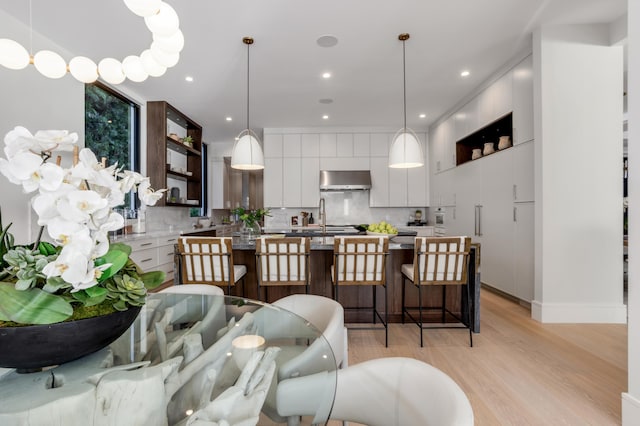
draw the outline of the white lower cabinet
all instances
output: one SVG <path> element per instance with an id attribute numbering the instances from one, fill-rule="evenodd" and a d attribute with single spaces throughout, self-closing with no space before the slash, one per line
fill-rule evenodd
<path id="1" fill-rule="evenodd" d="M 178 235 L 172 236 L 168 236 L 144 239 L 140 239 L 123 242 L 133 248 L 130 256 L 133 261 L 145 272 L 160 270 L 166 273 L 165 281 L 173 280 L 174 270 L 174 246 L 177 242 Z"/>

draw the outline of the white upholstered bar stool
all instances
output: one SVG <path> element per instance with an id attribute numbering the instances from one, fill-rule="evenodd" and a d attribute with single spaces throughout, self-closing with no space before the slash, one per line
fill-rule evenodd
<path id="1" fill-rule="evenodd" d="M 261 287 L 265 287 L 265 296 L 264 301 L 268 303 L 268 295 L 267 291 L 268 287 L 285 286 L 303 286 L 305 293 L 309 293 L 310 275 L 310 238 L 300 237 L 277 238 L 271 237 L 261 237 L 256 239 L 256 246 L 255 250 L 256 260 L 257 294 L 260 300 Z"/>
<path id="2" fill-rule="evenodd" d="M 380 319 L 385 331 L 385 347 L 388 347 L 388 304 L 386 274 L 386 261 L 389 241 L 388 237 L 366 236 L 346 237 L 334 237 L 334 263 L 331 269 L 331 273 L 334 291 L 334 299 L 339 302 L 339 287 L 344 286 L 372 286 L 372 306 L 344 306 L 344 310 L 371 310 L 373 323 L 375 329 L 376 318 Z M 378 287 L 383 287 L 385 300 L 384 319 L 377 309 L 377 291 Z"/>
<path id="3" fill-rule="evenodd" d="M 231 295 L 231 287 L 236 285 L 238 281 L 243 280 L 242 295 L 244 295 L 244 278 L 247 272 L 246 265 L 235 265 L 233 261 L 232 237 L 179 237 L 178 242 L 178 251 L 180 276 L 182 285 L 201 284 L 227 287 L 227 293 Z"/>
<path id="4" fill-rule="evenodd" d="M 470 237 L 462 236 L 454 237 L 415 237 L 414 260 L 413 264 L 403 264 L 401 268 L 403 278 L 402 289 L 402 322 L 405 322 L 405 314 L 420 327 L 420 345 L 423 346 L 423 329 L 428 328 L 450 328 L 456 326 L 438 325 L 425 325 L 423 318 L 423 311 L 436 309 L 442 312 L 442 325 L 446 321 L 446 312 L 463 324 L 463 319 L 446 308 L 446 288 L 453 285 L 458 286 L 464 286 L 466 291 L 467 309 L 467 327 L 469 331 L 470 346 L 473 346 L 471 320 L 471 300 L 468 282 L 469 257 L 471 241 Z M 422 286 L 442 286 L 442 305 L 438 307 L 423 307 Z M 407 280 L 413 283 L 418 288 L 418 306 L 407 306 L 405 292 Z M 418 317 L 414 318 L 410 311 L 418 310 Z"/>

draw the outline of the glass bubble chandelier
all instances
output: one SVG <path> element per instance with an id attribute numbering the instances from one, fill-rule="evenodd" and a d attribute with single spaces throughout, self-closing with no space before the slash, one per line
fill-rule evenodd
<path id="1" fill-rule="evenodd" d="M 81 83 L 91 83 L 100 78 L 111 84 L 120 84 L 126 79 L 135 82 L 142 82 L 150 76 L 155 77 L 162 76 L 168 68 L 175 66 L 179 60 L 180 54 L 184 46 L 184 37 L 179 27 L 179 17 L 170 5 L 160 0 L 124 0 L 125 5 L 135 14 L 142 17 L 153 38 L 151 45 L 138 56 L 134 55 L 127 56 L 121 61 L 114 58 L 104 58 L 96 64 L 92 59 L 82 56 L 76 56 L 67 63 L 58 53 L 48 50 L 42 50 L 32 54 L 18 42 L 7 38 L 0 38 L 0 65 L 13 70 L 21 70 L 32 64 L 44 76 L 54 79 L 60 78 L 69 73 Z M 31 27 L 31 4 L 30 2 L 29 17 Z"/>

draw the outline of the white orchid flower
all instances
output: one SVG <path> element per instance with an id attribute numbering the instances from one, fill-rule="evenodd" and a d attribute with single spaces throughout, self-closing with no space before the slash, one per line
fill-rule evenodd
<path id="1" fill-rule="evenodd" d="M 80 250 L 86 253 L 90 253 L 93 247 L 93 242 L 90 236 L 90 232 L 83 224 L 67 220 L 59 216 L 57 216 L 48 221 L 47 226 L 47 232 L 52 239 L 62 246 L 73 245 L 77 247 L 81 247 Z"/>
<path id="2" fill-rule="evenodd" d="M 66 130 L 45 130 L 36 132 L 33 138 L 33 145 L 31 149 L 37 152 L 43 151 L 48 152 L 55 150 L 60 150 L 67 151 L 72 150 L 73 146 L 78 140 L 78 136 L 76 132 L 70 133 Z"/>
<path id="3" fill-rule="evenodd" d="M 73 247 L 63 247 L 55 261 L 51 262 L 44 267 L 42 271 L 48 278 L 58 276 L 76 288 L 76 286 L 86 280 L 87 274 L 87 267 L 89 260 L 87 256 Z"/>
<path id="4" fill-rule="evenodd" d="M 12 183 L 22 185 L 25 192 L 32 192 L 36 190 L 37 186 L 34 189 L 31 183 L 33 178 L 34 179 L 39 176 L 38 170 L 42 164 L 42 160 L 39 156 L 29 152 L 19 152 L 8 161 L 4 159 L 0 159 L 0 172 L 12 182 Z"/>
<path id="5" fill-rule="evenodd" d="M 27 151 L 29 150 L 33 136 L 27 129 L 21 126 L 16 126 L 14 129 L 6 134 L 4 139 L 5 145 L 5 154 L 10 161 L 17 153 Z"/>
<path id="6" fill-rule="evenodd" d="M 59 215 L 68 220 L 82 223 L 86 223 L 90 220 L 90 216 L 96 212 L 107 207 L 107 200 L 103 199 L 99 194 L 91 190 L 76 190 L 70 192 L 64 197 L 59 200 L 57 204 Z"/>
<path id="7" fill-rule="evenodd" d="M 143 204 L 151 206 L 155 205 L 157 201 L 161 198 L 163 193 L 166 189 L 155 191 L 150 187 L 150 182 L 149 178 L 145 178 L 138 186 L 138 196 Z"/>
<path id="8" fill-rule="evenodd" d="M 80 282 L 75 285 L 72 291 L 73 292 L 81 290 L 95 286 L 103 271 L 112 265 L 111 263 L 104 264 L 97 267 L 94 266 L 92 260 L 89 264 L 90 266 L 84 279 Z"/>
<path id="9" fill-rule="evenodd" d="M 44 191 L 51 191 L 49 192 L 57 191 L 61 185 L 62 185 L 65 173 L 64 169 L 54 164 L 48 163 L 44 163 L 37 171 L 33 173 L 28 181 L 23 182 L 23 186 L 27 192 L 31 192 L 37 189 L 41 189 Z"/>

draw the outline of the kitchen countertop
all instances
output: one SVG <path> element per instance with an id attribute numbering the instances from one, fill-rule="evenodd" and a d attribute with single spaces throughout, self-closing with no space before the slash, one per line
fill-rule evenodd
<path id="1" fill-rule="evenodd" d="M 389 250 L 408 249 L 413 249 L 415 236 L 396 236 L 389 239 Z M 316 236 L 311 238 L 311 250 L 334 250 L 334 236 Z M 233 237 L 233 250 L 255 250 L 255 241 L 243 241 L 238 237 Z"/>
<path id="2" fill-rule="evenodd" d="M 188 226 L 169 226 L 164 229 L 153 230 L 143 233 L 134 233 L 122 235 L 118 235 L 111 238 L 111 242 L 120 242 L 133 241 L 143 239 L 178 235 L 182 235 L 194 232 L 198 232 L 227 229 L 227 228 L 235 226 L 237 224 L 227 224 L 223 225 L 213 225 L 208 227 L 196 228 L 192 225 Z"/>

